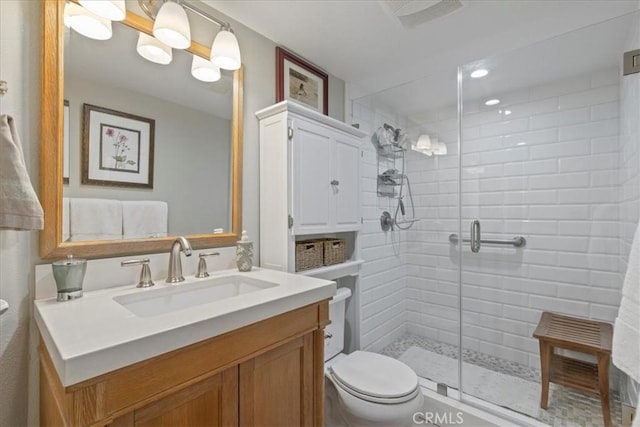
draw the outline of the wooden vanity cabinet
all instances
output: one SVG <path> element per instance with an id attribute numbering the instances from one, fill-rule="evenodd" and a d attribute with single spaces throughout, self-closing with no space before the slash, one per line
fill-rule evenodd
<path id="1" fill-rule="evenodd" d="M 43 426 L 69 426 L 82 425 L 118 427 L 123 426 L 322 426 L 324 393 L 324 327 L 328 322 L 328 301 L 322 301 L 150 359 L 117 370 L 67 387 L 62 386 L 44 344 L 40 344 L 40 421 Z"/>

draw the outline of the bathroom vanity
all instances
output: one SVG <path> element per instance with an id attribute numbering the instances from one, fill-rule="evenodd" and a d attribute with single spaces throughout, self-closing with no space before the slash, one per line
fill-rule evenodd
<path id="1" fill-rule="evenodd" d="M 51 299 L 37 300 L 35 304 L 35 318 L 41 334 L 40 353 L 40 419 L 42 425 L 154 426 L 159 425 L 210 426 L 223 425 L 323 425 L 323 393 L 324 326 L 328 323 L 328 300 L 335 292 L 336 283 L 269 270 L 255 270 L 249 273 L 221 272 L 204 281 L 191 278 L 179 285 L 156 285 L 155 289 L 137 289 L 130 286 L 87 292 L 83 298 L 63 303 Z M 178 301 L 193 301 L 190 308 L 174 304 Z M 235 294 L 221 295 L 233 287 Z"/>

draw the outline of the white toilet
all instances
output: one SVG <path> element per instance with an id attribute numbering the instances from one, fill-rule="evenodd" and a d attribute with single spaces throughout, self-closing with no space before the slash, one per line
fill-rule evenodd
<path id="1" fill-rule="evenodd" d="M 367 427 L 376 426 L 407 426 L 413 424 L 413 415 L 422 410 L 423 398 L 415 372 L 405 364 L 395 359 L 371 352 L 357 351 L 347 355 L 343 353 L 346 300 L 351 294 L 350 289 L 340 288 L 329 304 L 329 317 L 332 323 L 325 328 L 325 425 L 330 427 L 339 426 Z"/>

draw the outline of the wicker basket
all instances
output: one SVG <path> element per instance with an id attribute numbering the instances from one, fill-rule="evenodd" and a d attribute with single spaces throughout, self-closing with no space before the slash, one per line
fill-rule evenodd
<path id="1" fill-rule="evenodd" d="M 296 242 L 295 257 L 295 261 L 296 271 L 301 271 L 316 268 L 323 266 L 323 240 L 307 240 Z"/>
<path id="2" fill-rule="evenodd" d="M 345 262 L 346 258 L 345 244 L 345 240 L 341 239 L 325 239 L 323 243 L 324 245 L 324 265 L 326 266 Z"/>

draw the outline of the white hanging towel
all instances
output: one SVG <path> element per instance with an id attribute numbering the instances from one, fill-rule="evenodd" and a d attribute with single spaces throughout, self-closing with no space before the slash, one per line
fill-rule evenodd
<path id="1" fill-rule="evenodd" d="M 167 237 L 168 225 L 168 204 L 163 201 L 122 201 L 123 211 L 123 233 L 125 239 L 140 238 Z"/>
<path id="2" fill-rule="evenodd" d="M 7 115 L 0 115 L 0 229 L 15 230 L 39 230 L 43 228 L 44 224 L 43 210 L 31 183 L 25 164 L 24 157 L 19 137 L 15 128 L 14 119 Z"/>
<path id="3" fill-rule="evenodd" d="M 613 363 L 635 381 L 640 383 L 640 223 L 633 238 L 626 274 L 622 289 L 622 299 L 614 327 L 612 355 Z M 633 423 L 633 427 L 640 427 L 640 402 L 638 402 L 637 414 Z"/>
<path id="4" fill-rule="evenodd" d="M 77 241 L 102 240 L 118 240 L 122 239 L 122 203 L 120 200 L 89 198 L 70 198 L 70 241 Z"/>

